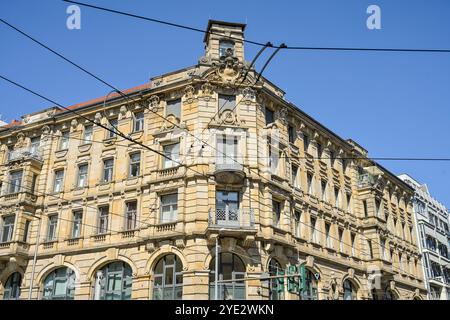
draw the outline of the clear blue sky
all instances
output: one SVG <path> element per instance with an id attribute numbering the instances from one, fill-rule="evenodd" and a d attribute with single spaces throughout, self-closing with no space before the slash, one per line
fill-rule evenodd
<path id="1" fill-rule="evenodd" d="M 282 51 L 274 60 L 264 75 L 287 92 L 287 98 L 343 138 L 352 138 L 367 149 L 371 157 L 450 157 L 450 54 L 347 52 Z M 328 0 L 278 1 L 218 1 L 117 1 L 91 1 L 90 3 L 201 28 L 205 28 L 209 18 L 247 23 L 246 37 L 252 40 L 277 44 L 284 42 L 289 45 L 421 48 L 450 48 L 450 2 L 446 0 L 354 0 L 338 1 Z M 22 0 L 0 1 L 0 17 L 19 27 L 118 87 L 125 88 L 141 84 L 153 76 L 195 64 L 203 53 L 202 34 L 81 7 L 81 30 L 66 29 L 67 4 L 57 0 L 29 1 Z M 77 103 L 106 94 L 110 89 L 4 26 L 0 24 L 0 73 L 26 85 L 65 105 Z M 450 208 L 450 162 L 381 161 L 382 165 L 397 174 L 406 172 L 428 185 L 433 195 Z M 0 114 L 9 121 L 20 116 L 49 106 L 47 102 L 0 81 Z M 371 4 L 380 5 L 382 13 L 382 30 L 369 31 L 366 27 L 366 8 Z M 247 44 L 245 57 L 250 61 L 259 48 Z"/>

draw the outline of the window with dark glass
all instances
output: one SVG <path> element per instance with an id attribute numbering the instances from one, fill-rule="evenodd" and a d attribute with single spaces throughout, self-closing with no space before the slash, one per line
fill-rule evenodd
<path id="1" fill-rule="evenodd" d="M 98 217 L 97 230 L 97 234 L 104 234 L 108 232 L 109 216 L 109 206 L 103 206 L 98 208 Z"/>
<path id="2" fill-rule="evenodd" d="M 73 214 L 72 230 L 71 237 L 74 239 L 79 238 L 81 235 L 82 218 L 83 214 L 82 211 L 74 211 Z"/>
<path id="3" fill-rule="evenodd" d="M 17 300 L 19 299 L 21 290 L 20 290 L 22 278 L 22 276 L 19 272 L 15 272 L 9 276 L 4 286 L 3 299 L 4 300 Z"/>
<path id="4" fill-rule="evenodd" d="M 227 40 L 220 40 L 219 43 L 219 58 L 226 57 L 227 55 L 234 56 L 234 49 L 235 45 L 233 41 Z"/>
<path id="5" fill-rule="evenodd" d="M 294 127 L 290 126 L 288 128 L 288 132 L 289 142 L 291 143 L 295 143 L 296 137 L 296 135 Z"/>
<path id="6" fill-rule="evenodd" d="M 135 113 L 134 117 L 133 128 L 133 132 L 138 132 L 143 131 L 144 127 L 144 113 L 142 112 L 137 112 L 139 113 Z"/>
<path id="7" fill-rule="evenodd" d="M 94 290 L 94 300 L 131 300 L 132 284 L 132 268 L 126 263 L 121 261 L 117 261 L 108 264 L 96 272 Z"/>
<path id="8" fill-rule="evenodd" d="M 279 226 L 280 222 L 281 210 L 281 203 L 277 201 L 273 200 L 272 201 L 273 219 L 273 223 L 275 226 Z"/>
<path id="9" fill-rule="evenodd" d="M 274 111 L 273 111 L 266 107 L 265 110 L 265 119 L 266 125 L 270 124 L 275 122 L 274 117 Z"/>
<path id="10" fill-rule="evenodd" d="M 183 290 L 183 266 L 181 261 L 179 257 L 173 254 L 169 254 L 160 259 L 156 265 L 154 271 L 153 294 L 153 300 L 182 300 Z"/>
<path id="11" fill-rule="evenodd" d="M 132 177 L 138 177 L 140 173 L 140 166 L 141 154 L 139 153 L 132 153 L 134 154 L 130 154 L 130 161 L 129 176 Z"/>
<path id="12" fill-rule="evenodd" d="M 15 171 L 10 173 L 10 178 L 9 193 L 17 193 L 22 191 L 22 181 L 23 171 L 21 170 L 19 171 Z"/>
<path id="13" fill-rule="evenodd" d="M 179 119 L 181 118 L 181 99 L 177 99 L 173 100 L 167 101 L 166 112 L 166 117 L 170 115 L 172 115 Z"/>
<path id="14" fill-rule="evenodd" d="M 225 252 L 219 254 L 219 275 L 218 277 L 220 281 L 225 280 L 234 280 L 229 282 L 223 282 L 219 283 L 218 292 L 218 300 L 243 300 L 246 298 L 245 283 L 244 279 L 246 274 L 246 269 L 244 264 L 240 258 L 236 254 Z M 214 299 L 215 291 L 215 258 L 213 258 L 210 263 L 210 281 L 209 279 L 210 287 L 209 291 L 210 293 L 210 299 Z"/>
<path id="15" fill-rule="evenodd" d="M 3 243 L 12 241 L 13 237 L 14 228 L 15 220 L 15 215 L 7 215 L 9 216 L 2 216 L 1 241 Z"/>
<path id="16" fill-rule="evenodd" d="M 137 201 L 131 201 L 126 203 L 125 222 L 125 230 L 132 230 L 136 228 L 137 214 Z"/>
<path id="17" fill-rule="evenodd" d="M 113 178 L 114 161 L 115 160 L 111 158 L 109 159 L 105 159 L 103 162 L 103 182 L 111 182 Z"/>
<path id="18" fill-rule="evenodd" d="M 118 119 L 116 118 L 112 119 L 109 119 L 108 127 L 109 129 L 107 133 L 107 138 L 113 138 L 115 137 L 117 133 L 118 123 Z"/>
<path id="19" fill-rule="evenodd" d="M 43 300 L 73 300 L 75 291 L 75 272 L 71 269 L 66 267 L 62 267 L 57 269 L 53 271 L 44 279 L 43 287 Z"/>
<path id="20" fill-rule="evenodd" d="M 356 291 L 355 287 L 351 281 L 347 279 L 348 280 L 345 280 L 343 284 L 344 292 L 344 300 L 356 300 Z"/>
<path id="21" fill-rule="evenodd" d="M 283 300 L 284 298 L 284 285 L 281 285 L 279 280 L 277 278 L 273 278 L 269 280 L 270 301 L 271 300 Z M 279 276 L 282 274 L 283 270 L 280 263 L 276 260 L 272 258 L 269 263 L 269 276 L 272 277 Z"/>

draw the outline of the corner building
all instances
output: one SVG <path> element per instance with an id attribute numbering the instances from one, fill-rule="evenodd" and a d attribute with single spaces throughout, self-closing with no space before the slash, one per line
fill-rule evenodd
<path id="1" fill-rule="evenodd" d="M 220 244 L 218 294 L 221 299 L 422 299 L 426 297 L 412 211 L 413 189 L 384 168 L 367 158 L 367 151 L 352 140 L 344 140 L 284 99 L 284 92 L 262 76 L 257 82 L 258 75 L 244 59 L 244 24 L 209 21 L 205 42 L 205 53 L 194 66 L 152 78 L 149 83 L 126 90 L 126 99 L 115 93 L 69 107 L 96 123 L 92 123 L 56 106 L 31 114 L 0 128 L 1 233 L 0 254 L 0 299 L 28 299 L 30 291 L 33 299 L 214 299 L 215 245 Z M 288 282 L 267 277 L 286 273 L 294 267 L 301 275 L 301 290 L 288 288 Z M 153 152 L 114 133 L 116 129 L 157 152 Z M 98 123 L 108 126 L 114 132 L 106 131 Z"/>

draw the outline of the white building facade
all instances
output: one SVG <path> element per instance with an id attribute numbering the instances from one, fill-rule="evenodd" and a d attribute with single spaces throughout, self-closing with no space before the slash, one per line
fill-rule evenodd
<path id="1" fill-rule="evenodd" d="M 426 184 L 421 184 L 407 174 L 403 174 L 398 177 L 404 181 L 415 189 L 414 206 L 420 250 L 422 251 L 422 262 L 428 294 L 428 299 L 433 300 L 450 300 L 450 259 L 448 250 L 450 243 L 449 218 L 449 212 L 444 205 L 432 197 L 428 189 Z"/>

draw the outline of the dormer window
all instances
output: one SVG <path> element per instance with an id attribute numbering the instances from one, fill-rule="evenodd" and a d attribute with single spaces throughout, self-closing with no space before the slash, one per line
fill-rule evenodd
<path id="1" fill-rule="evenodd" d="M 219 45 L 219 56 L 220 58 L 225 57 L 228 55 L 234 56 L 234 49 L 235 45 L 233 41 L 227 40 L 220 40 Z"/>

